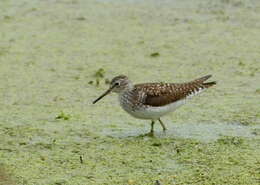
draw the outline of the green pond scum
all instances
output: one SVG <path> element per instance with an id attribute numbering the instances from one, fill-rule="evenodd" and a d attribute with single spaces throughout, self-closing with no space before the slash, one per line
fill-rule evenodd
<path id="1" fill-rule="evenodd" d="M 184 185 L 188 184 L 201 185 L 258 185 L 260 177 L 260 109 L 259 105 L 260 95 L 260 0 L 185 0 L 181 1 L 175 0 L 91 0 L 0 0 L 0 150 L 0 185 L 152 185 L 160 183 L 162 185 Z M 155 137 L 143 136 L 149 131 L 150 121 L 132 118 L 119 107 L 116 94 L 111 94 L 93 106 L 91 102 L 107 89 L 109 80 L 119 74 L 127 75 L 134 83 L 153 82 L 184 82 L 209 74 L 213 75 L 212 80 L 217 81 L 217 85 L 191 100 L 178 110 L 162 118 L 168 129 L 166 133 L 162 132 L 159 124 L 155 124 Z"/>
<path id="2" fill-rule="evenodd" d="M 62 111 L 61 110 L 60 114 L 55 117 L 55 119 L 60 120 L 58 119 L 68 120 L 72 117 L 70 116 L 72 115 L 66 114 Z"/>

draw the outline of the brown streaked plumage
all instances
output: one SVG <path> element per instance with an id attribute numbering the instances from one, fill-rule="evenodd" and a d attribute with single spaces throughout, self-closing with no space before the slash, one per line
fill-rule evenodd
<path id="1" fill-rule="evenodd" d="M 208 75 L 194 80 L 190 82 L 182 83 L 146 83 L 133 85 L 131 81 L 124 75 L 119 75 L 114 78 L 111 82 L 110 87 L 107 91 L 94 101 L 93 104 L 111 92 L 117 92 L 119 95 L 120 104 L 123 109 L 131 115 L 137 118 L 142 119 L 148 119 L 152 120 L 151 127 L 151 133 L 153 133 L 153 127 L 155 120 L 158 120 L 163 128 L 163 130 L 167 130 L 160 118 L 162 116 L 177 109 L 180 105 L 184 104 L 186 99 L 191 97 L 216 84 L 216 81 L 208 82 L 204 82 L 212 76 Z"/>
<path id="2" fill-rule="evenodd" d="M 205 89 L 211 86 L 216 84 L 216 82 L 212 82 L 204 83 L 207 79 L 211 77 L 211 75 L 208 75 L 191 82 L 185 83 L 152 83 L 138 84 L 134 86 L 134 91 L 141 91 L 145 92 L 146 96 L 142 103 L 145 105 L 154 106 L 163 106 L 168 104 L 182 99 L 185 98 L 192 93 L 194 93 L 200 89 Z"/>

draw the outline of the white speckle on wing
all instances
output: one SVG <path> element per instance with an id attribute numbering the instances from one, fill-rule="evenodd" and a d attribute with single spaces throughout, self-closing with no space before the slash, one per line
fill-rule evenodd
<path id="1" fill-rule="evenodd" d="M 191 98 L 196 95 L 200 93 L 205 89 L 200 87 L 199 89 L 191 92 L 186 98 L 189 98 L 187 99 Z"/>

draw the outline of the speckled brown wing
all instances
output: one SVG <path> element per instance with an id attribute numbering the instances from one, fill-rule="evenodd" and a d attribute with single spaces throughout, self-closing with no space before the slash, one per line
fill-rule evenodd
<path id="1" fill-rule="evenodd" d="M 153 83 L 139 84 L 135 85 L 135 90 L 143 93 L 139 101 L 143 103 L 144 105 L 155 106 L 155 107 L 160 106 L 166 105 L 177 101 L 185 98 L 194 93 L 198 92 L 215 84 L 217 83 L 215 82 L 211 82 L 205 83 L 203 82 L 212 76 L 208 75 L 203 77 L 187 83 Z"/>

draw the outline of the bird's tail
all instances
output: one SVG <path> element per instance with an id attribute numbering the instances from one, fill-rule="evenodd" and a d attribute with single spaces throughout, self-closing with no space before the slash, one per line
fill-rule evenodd
<path id="1" fill-rule="evenodd" d="M 204 82 L 212 76 L 213 75 L 207 75 L 205 76 L 204 76 L 195 80 L 195 82 L 199 83 L 205 87 L 206 88 L 208 88 L 214 85 L 216 85 L 216 81 L 208 82 Z"/>

